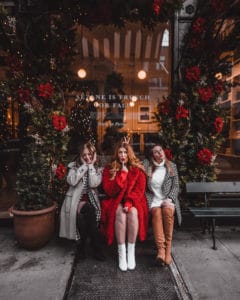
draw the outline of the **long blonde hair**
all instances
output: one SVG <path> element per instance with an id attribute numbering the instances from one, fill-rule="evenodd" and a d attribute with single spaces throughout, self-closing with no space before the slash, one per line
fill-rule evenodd
<path id="1" fill-rule="evenodd" d="M 163 149 L 162 145 L 158 144 L 154 144 L 151 148 L 150 153 L 150 160 L 151 174 L 155 171 L 156 167 L 153 162 L 154 158 L 153 157 L 153 149 L 157 146 L 161 147 Z M 164 152 L 164 157 L 165 163 L 167 170 L 170 174 L 172 176 L 176 175 L 175 174 L 171 161 L 168 160 Z"/>
<path id="2" fill-rule="evenodd" d="M 140 161 L 136 156 L 132 147 L 132 146 L 125 142 L 120 142 L 116 145 L 115 150 L 109 167 L 110 167 L 111 180 L 112 179 L 115 177 L 116 172 L 120 170 L 122 165 L 119 161 L 118 154 L 119 149 L 121 148 L 125 148 L 127 152 L 128 157 L 127 168 L 130 169 L 133 167 L 136 167 L 140 169 L 145 173 L 145 171 L 144 167 Z"/>
<path id="3" fill-rule="evenodd" d="M 78 167 L 82 164 L 81 161 L 81 157 L 83 152 L 86 147 L 92 156 L 93 157 L 96 152 L 96 148 L 90 141 L 85 143 L 80 146 L 79 152 L 75 159 L 76 163 L 76 164 Z M 95 163 L 95 166 L 97 166 L 97 163 Z"/>

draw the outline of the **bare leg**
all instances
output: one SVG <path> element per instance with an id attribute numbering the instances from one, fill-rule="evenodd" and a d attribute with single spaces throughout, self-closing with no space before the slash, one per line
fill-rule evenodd
<path id="1" fill-rule="evenodd" d="M 123 210 L 123 208 L 121 204 L 120 203 L 116 211 L 115 226 L 115 231 L 117 242 L 118 244 L 122 244 L 125 243 L 126 239 L 126 227 L 127 219 L 126 214 Z"/>
<path id="2" fill-rule="evenodd" d="M 127 269 L 126 250 L 126 246 L 125 242 L 126 238 L 126 229 L 127 219 L 126 214 L 123 210 L 123 208 L 121 204 L 120 203 L 116 211 L 115 224 L 115 233 L 118 245 L 118 253 L 119 263 L 119 267 L 121 271 L 126 271 Z"/>
<path id="3" fill-rule="evenodd" d="M 136 208 L 134 207 L 133 206 L 129 212 L 128 212 L 127 216 L 128 238 L 128 242 L 131 243 L 135 243 L 137 237 L 139 224 L 138 223 L 138 213 Z"/>
<path id="4" fill-rule="evenodd" d="M 128 249 L 127 253 L 128 261 L 128 269 L 130 270 L 134 270 L 136 266 L 135 255 L 135 244 L 137 236 L 139 226 L 138 219 L 138 213 L 136 208 L 134 207 L 133 206 L 129 212 L 128 211 L 127 218 L 127 223 L 128 229 L 127 227 L 128 235 Z"/>

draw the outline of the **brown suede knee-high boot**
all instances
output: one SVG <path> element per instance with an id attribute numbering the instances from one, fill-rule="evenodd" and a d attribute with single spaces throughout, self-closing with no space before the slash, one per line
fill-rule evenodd
<path id="1" fill-rule="evenodd" d="M 163 220 L 165 239 L 165 244 L 166 248 L 165 255 L 165 263 L 168 265 L 170 265 L 172 261 L 171 252 L 172 241 L 174 222 L 174 208 L 164 207 L 162 209 Z"/>
<path id="2" fill-rule="evenodd" d="M 157 263 L 162 264 L 164 264 L 165 258 L 165 238 L 163 228 L 162 209 L 159 207 L 155 208 L 153 208 L 151 212 L 152 212 L 152 221 L 153 231 L 154 237 L 158 252 L 157 255 L 156 259 Z"/>

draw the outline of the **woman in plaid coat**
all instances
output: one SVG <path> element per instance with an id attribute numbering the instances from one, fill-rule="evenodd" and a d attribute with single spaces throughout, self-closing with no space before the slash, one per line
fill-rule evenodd
<path id="1" fill-rule="evenodd" d="M 105 260 L 100 245 L 100 234 L 98 229 L 98 225 L 100 218 L 100 203 L 98 197 L 97 187 L 100 185 L 102 178 L 102 170 L 96 166 L 96 148 L 89 142 L 81 146 L 80 153 L 75 161 L 69 164 L 69 172 L 67 177 L 67 181 L 70 186 L 63 203 L 60 215 L 60 231 L 59 236 L 70 239 L 77 240 L 80 238 L 79 249 L 79 253 L 80 258 L 85 258 L 85 246 L 87 238 L 90 237 L 91 241 L 91 245 L 93 248 L 95 258 L 99 260 Z"/>
<path id="2" fill-rule="evenodd" d="M 158 250 L 156 260 L 161 265 L 168 265 L 172 262 L 171 253 L 171 248 L 173 231 L 174 221 L 174 213 L 176 212 L 179 225 L 181 224 L 181 212 L 178 199 L 179 187 L 179 179 L 176 165 L 167 159 L 163 149 L 161 145 L 154 145 L 150 152 L 150 160 L 144 162 L 145 167 L 148 177 L 147 190 L 146 194 L 150 211 L 152 216 L 152 224 L 155 242 Z"/>

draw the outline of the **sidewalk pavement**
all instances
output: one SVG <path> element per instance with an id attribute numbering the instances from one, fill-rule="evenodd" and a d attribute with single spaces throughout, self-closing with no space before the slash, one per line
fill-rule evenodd
<path id="1" fill-rule="evenodd" d="M 4 227 L 0 229 L 0 300 L 37 300 L 41 299 L 48 300 L 56 300 L 63 299 L 64 295 L 72 269 L 74 258 L 75 244 L 70 241 L 62 241 L 56 238 L 51 241 L 42 249 L 35 251 L 29 251 L 19 248 L 14 239 L 12 227 Z"/>
<path id="2" fill-rule="evenodd" d="M 211 236 L 201 234 L 200 228 L 184 229 L 174 231 L 173 252 L 174 262 L 171 267 L 175 280 L 179 283 L 180 289 L 187 289 L 191 296 L 187 293 L 182 293 L 180 299 L 207 300 L 234 300 L 240 299 L 240 286 L 239 282 L 240 268 L 240 228 L 231 226 L 216 226 L 217 245 L 218 250 L 211 250 L 212 243 Z M 11 226 L 0 227 L 0 300 L 36 300 L 40 299 L 49 300 L 55 299 L 58 300 L 63 299 L 67 287 L 72 274 L 74 262 L 74 256 L 76 247 L 74 242 L 59 239 L 55 238 L 42 249 L 35 251 L 27 251 L 18 247 L 14 240 L 13 231 Z M 107 274 L 102 274 L 103 284 Z M 161 299 L 157 295 L 153 295 L 153 299 Z M 160 279 L 162 275 L 160 269 L 159 271 Z M 94 299 L 90 294 L 88 299 Z M 137 273 L 137 269 L 131 273 Z M 111 267 L 116 268 L 116 264 Z M 135 274 L 137 278 L 140 274 Z M 109 295 L 110 299 L 114 299 Z"/>
<path id="3" fill-rule="evenodd" d="M 216 226 L 216 242 L 217 250 L 212 249 L 212 242 L 211 235 L 201 233 L 201 229 L 191 229 L 179 230 L 174 234 L 173 251 L 174 260 L 179 271 L 187 287 L 189 292 L 194 300 L 198 300 L 202 299 L 207 300 L 240 300 L 240 227 L 236 226 Z"/>

